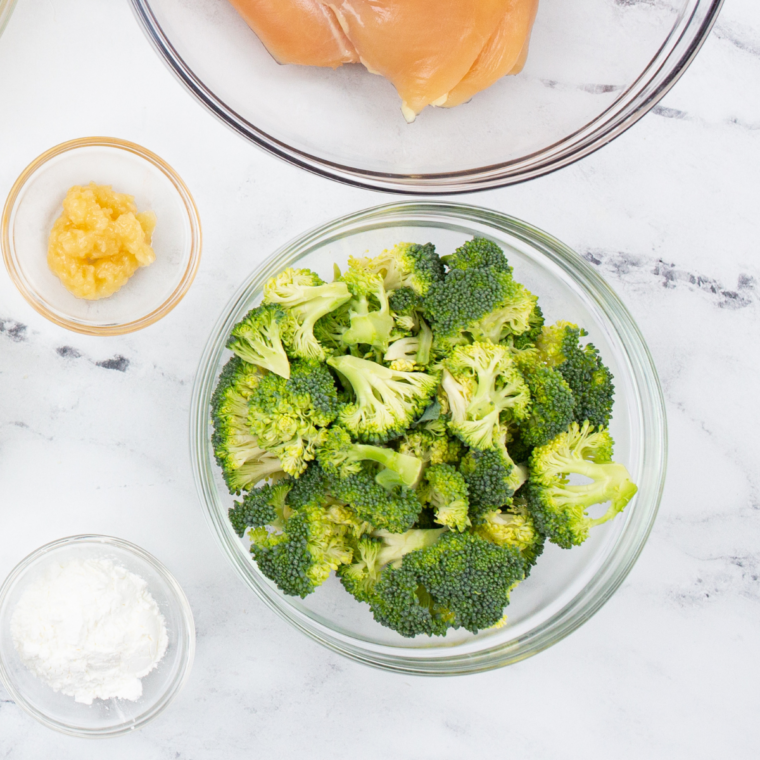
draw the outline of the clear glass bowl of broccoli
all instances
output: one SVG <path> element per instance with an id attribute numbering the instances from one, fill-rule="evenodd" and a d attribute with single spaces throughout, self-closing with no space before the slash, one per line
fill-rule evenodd
<path id="1" fill-rule="evenodd" d="M 333 221 L 283 246 L 252 273 L 222 313 L 204 350 L 194 389 L 191 416 L 191 453 L 198 494 L 211 528 L 238 573 L 269 607 L 310 637 L 352 659 L 392 671 L 436 675 L 472 673 L 510 664 L 551 646 L 591 617 L 623 582 L 646 541 L 658 509 L 666 469 L 666 421 L 661 389 L 651 357 L 630 313 L 591 265 L 556 239 L 523 222 L 483 208 L 441 203 L 405 203 L 377 207 Z"/>

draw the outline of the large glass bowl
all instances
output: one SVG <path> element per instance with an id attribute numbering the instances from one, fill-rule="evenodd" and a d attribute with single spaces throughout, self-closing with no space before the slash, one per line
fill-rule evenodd
<path id="1" fill-rule="evenodd" d="M 227 0 L 131 0 L 135 13 L 154 47 L 189 91 L 215 115 L 247 139 L 278 156 L 305 169 L 349 184 L 409 194 L 455 193 L 502 186 L 539 176 L 575 161 L 614 139 L 655 105 L 683 73 L 703 43 L 717 17 L 723 0 L 660 0 L 651 3 L 626 0 L 541 0 L 526 68 L 518 77 L 507 77 L 455 110 L 427 108 L 412 126 L 405 124 L 393 85 L 354 64 L 336 70 L 277 65 Z"/>
<path id="2" fill-rule="evenodd" d="M 657 513 L 666 467 L 666 423 L 661 389 L 648 349 L 630 314 L 604 280 L 585 261 L 555 238 L 521 221 L 486 209 L 459 205 L 401 203 L 374 208 L 345 217 L 307 233 L 276 251 L 253 272 L 224 310 L 207 343 L 196 378 L 191 407 L 191 457 L 199 497 L 211 527 L 226 554 L 242 578 L 269 607 L 308 636 L 349 658 L 389 670 L 430 675 L 450 675 L 481 671 L 513 663 L 551 646 L 591 617 L 605 603 L 630 571 L 646 540 Z M 616 402 L 611 428 L 616 442 L 615 459 L 626 464 L 639 488 L 637 496 L 617 519 L 593 530 L 588 542 L 568 552 L 550 544 L 529 578 L 513 592 L 506 626 L 474 635 L 460 630 L 443 637 L 406 639 L 374 622 L 367 606 L 356 602 L 334 577 L 304 600 L 285 596 L 259 572 L 242 540 L 232 530 L 226 514 L 233 502 L 215 464 L 212 449 L 209 404 L 219 371 L 230 355 L 224 344 L 232 326 L 260 299 L 264 281 L 288 266 L 309 267 L 331 280 L 334 261 L 343 266 L 350 255 L 374 255 L 400 241 L 433 242 L 441 253 L 450 252 L 473 235 L 488 236 L 504 248 L 519 280 L 538 296 L 548 320 L 567 319 L 585 327 L 615 376 Z"/>

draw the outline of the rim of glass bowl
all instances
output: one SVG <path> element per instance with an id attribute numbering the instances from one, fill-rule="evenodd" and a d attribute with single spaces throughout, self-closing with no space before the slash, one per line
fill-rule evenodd
<path id="1" fill-rule="evenodd" d="M 28 703 L 24 696 L 12 684 L 6 672 L 4 663 L 0 659 L 0 682 L 18 705 L 43 725 L 68 735 L 84 738 L 108 738 L 132 732 L 153 720 L 165 710 L 185 685 L 191 672 L 194 659 L 196 642 L 194 618 L 188 599 L 178 582 L 170 572 L 158 559 L 135 544 L 115 537 L 95 534 L 81 534 L 56 540 L 37 549 L 19 562 L 0 587 L 0 607 L 16 582 L 31 565 L 42 556 L 63 546 L 91 543 L 113 546 L 139 557 L 149 564 L 166 582 L 172 590 L 181 610 L 185 626 L 182 644 L 186 652 L 183 665 L 160 700 L 138 720 L 107 729 L 89 729 L 73 728 L 67 724 L 52 719 Z"/>
<path id="2" fill-rule="evenodd" d="M 211 113 L 236 132 L 261 148 L 294 165 L 318 175 L 350 185 L 393 193 L 428 195 L 443 195 L 478 191 L 519 183 L 556 171 L 592 153 L 613 140 L 632 126 L 660 101 L 681 77 L 703 45 L 718 16 L 724 0 L 685 0 L 676 24 L 644 71 L 611 105 L 588 124 L 553 144 L 519 159 L 459 172 L 407 175 L 363 170 L 329 161 L 293 147 L 260 129 L 223 102 L 200 80 L 176 50 L 158 22 L 148 0 L 131 0 L 134 13 L 153 47 L 179 80 Z"/>
<path id="3" fill-rule="evenodd" d="M 0 34 L 1 36 L 8 22 L 16 4 L 16 0 L 0 0 Z"/>
<path id="4" fill-rule="evenodd" d="M 54 146 L 36 158 L 25 168 L 12 187 L 7 198 L 0 223 L 0 246 L 6 267 L 13 282 L 26 301 L 39 313 L 52 322 L 71 331 L 89 335 L 102 336 L 124 335 L 152 325 L 173 310 L 186 294 L 193 282 L 199 266 L 202 248 L 202 231 L 199 213 L 189 189 L 177 172 L 158 155 L 138 144 L 117 138 L 100 136 L 93 136 L 74 139 Z M 155 166 L 167 177 L 182 200 L 190 225 L 190 252 L 187 266 L 178 285 L 164 302 L 144 316 L 124 324 L 101 326 L 85 325 L 65 317 L 50 309 L 28 284 L 17 262 L 18 257 L 15 246 L 10 240 L 16 202 L 27 182 L 37 170 L 50 160 L 64 153 L 86 147 L 107 147 L 119 149 L 131 153 Z"/>
<path id="5" fill-rule="evenodd" d="M 580 256 L 555 238 L 526 223 L 503 214 L 478 207 L 458 204 L 410 202 L 378 206 L 343 217 L 308 232 L 278 249 L 258 267 L 226 305 L 205 346 L 194 384 L 190 417 L 190 443 L 192 466 L 197 492 L 209 524 L 223 550 L 244 580 L 267 606 L 305 634 L 325 646 L 356 661 L 391 671 L 423 675 L 456 675 L 484 671 L 519 661 L 550 647 L 580 626 L 601 608 L 627 576 L 643 548 L 657 514 L 664 483 L 667 454 L 667 435 L 664 401 L 655 366 L 642 335 L 632 317 L 613 290 Z M 308 617 L 292 606 L 259 577 L 249 557 L 241 552 L 237 536 L 233 540 L 221 514 L 214 506 L 214 466 L 209 443 L 209 404 L 227 335 L 239 310 L 247 308 L 266 281 L 305 253 L 352 232 L 413 222 L 479 223 L 507 233 L 527 243 L 574 279 L 614 327 L 629 363 L 641 409 L 639 422 L 644 432 L 642 439 L 642 482 L 634 510 L 610 555 L 581 593 L 541 625 L 518 640 L 510 640 L 479 652 L 458 654 L 452 650 L 436 649 L 437 657 L 426 656 L 427 649 L 404 650 L 385 645 L 378 645 L 343 634 Z"/>

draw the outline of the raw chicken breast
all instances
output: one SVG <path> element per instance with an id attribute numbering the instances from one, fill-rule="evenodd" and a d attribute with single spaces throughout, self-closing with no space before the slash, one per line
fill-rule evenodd
<path id="1" fill-rule="evenodd" d="M 232 4 L 278 62 L 336 68 L 344 63 L 359 61 L 356 51 L 342 30 L 332 10 L 318 0 L 230 0 Z"/>
<path id="2" fill-rule="evenodd" d="M 474 95 L 490 86 L 503 76 L 520 73 L 527 58 L 531 32 L 538 6 L 538 0 L 509 0 L 504 16 L 467 75 L 452 89 L 443 105 L 453 107 L 469 100 Z"/>
<path id="3" fill-rule="evenodd" d="M 336 68 L 342 64 L 360 61 L 370 72 L 384 76 L 395 86 L 402 100 L 402 112 L 410 123 L 428 105 L 452 107 L 464 102 L 505 75 L 520 72 L 527 56 L 530 36 L 539 0 L 230 0 L 276 60 L 280 62 Z"/>
<path id="4" fill-rule="evenodd" d="M 401 97 L 403 114 L 410 122 L 426 105 L 441 105 L 451 90 L 465 77 L 500 23 L 513 0 L 322 0 L 334 9 L 344 31 L 355 47 L 361 61 L 371 72 L 380 74 L 393 82 Z"/>

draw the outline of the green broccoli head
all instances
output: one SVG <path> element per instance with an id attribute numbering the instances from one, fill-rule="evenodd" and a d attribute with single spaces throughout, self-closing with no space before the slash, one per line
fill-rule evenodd
<path id="1" fill-rule="evenodd" d="M 534 449 L 530 459 L 530 477 L 525 489 L 525 496 L 536 526 L 550 541 L 564 548 L 582 544 L 588 536 L 590 528 L 608 521 L 621 512 L 638 490 L 624 465 L 612 461 L 613 441 L 606 428 L 595 429 L 587 420 L 581 427 L 574 421 L 567 430 L 545 445 Z M 600 518 L 592 519 L 586 514 L 589 507 L 610 501 L 608 509 Z M 589 480 L 581 484 L 572 483 L 573 476 L 581 476 Z"/>
<path id="2" fill-rule="evenodd" d="M 429 505 L 434 509 L 436 522 L 453 530 L 463 531 L 470 525 L 468 487 L 463 475 L 453 466 L 448 464 L 438 464 L 429 466 L 425 472 L 426 483 L 420 490 L 420 498 L 423 503 Z"/>
<path id="3" fill-rule="evenodd" d="M 389 566 L 398 567 L 405 555 L 413 551 L 430 546 L 438 540 L 446 529 L 414 529 L 401 533 L 391 533 L 385 530 L 378 530 L 369 535 L 362 537 L 355 545 L 353 562 L 340 568 L 338 574 L 344 587 L 350 593 L 359 601 L 371 603 L 375 586 L 385 568 Z"/>
<path id="4" fill-rule="evenodd" d="M 285 310 L 278 304 L 264 304 L 249 311 L 245 317 L 233 327 L 226 347 L 231 350 L 244 361 L 270 371 L 285 378 L 289 378 L 290 372 L 289 361 L 282 343 L 283 326 L 287 318 Z"/>
<path id="5" fill-rule="evenodd" d="M 433 284 L 424 300 L 424 312 L 431 322 L 438 344 L 443 347 L 471 340 L 498 343 L 511 335 L 519 335 L 530 329 L 530 318 L 537 301 L 536 297 L 520 284 L 516 282 L 508 272 L 496 269 L 453 269 L 446 276 L 445 280 Z"/>
<path id="6" fill-rule="evenodd" d="M 323 365 L 315 361 L 295 360 L 292 365 L 291 377 L 287 380 L 272 373 L 264 377 L 251 396 L 248 403 L 248 423 L 260 446 L 280 457 L 283 471 L 295 476 L 300 475 L 306 467 L 307 462 L 314 459 L 316 450 L 326 435 L 325 429 L 337 416 L 340 409 L 335 383 L 329 370 Z"/>
<path id="7" fill-rule="evenodd" d="M 283 530 L 286 522 L 292 511 L 286 501 L 291 485 L 287 482 L 282 482 L 275 485 L 267 484 L 259 488 L 255 488 L 248 492 L 242 502 L 235 502 L 235 506 L 228 511 L 230 521 L 236 533 L 242 537 L 248 528 L 259 528 L 270 525 L 279 530 Z"/>
<path id="8" fill-rule="evenodd" d="M 485 238 L 474 238 L 458 248 L 453 254 L 442 257 L 442 261 L 452 270 L 488 269 L 496 271 L 502 271 L 512 275 L 512 267 L 509 265 L 503 250 L 495 243 Z"/>
<path id="9" fill-rule="evenodd" d="M 213 427 L 212 444 L 216 460 L 221 468 L 224 479 L 231 493 L 235 494 L 252 487 L 258 482 L 282 471 L 279 459 L 271 455 L 261 447 L 247 424 L 248 400 L 255 391 L 263 377 L 259 369 L 235 356 L 223 368 L 211 401 L 211 414 Z"/>
<path id="10" fill-rule="evenodd" d="M 387 487 L 378 483 L 376 479 L 376 472 L 370 463 L 363 463 L 361 471 L 342 477 L 328 475 L 327 486 L 328 492 L 341 501 L 349 505 L 360 520 L 382 529 L 397 533 L 404 532 L 413 526 L 423 506 L 415 491 L 401 486 Z"/>
<path id="11" fill-rule="evenodd" d="M 286 595 L 305 597 L 326 580 L 331 571 L 351 562 L 353 553 L 347 528 L 329 519 L 326 511 L 321 504 L 310 503 L 297 510 L 292 510 L 283 520 L 282 526 L 272 525 L 250 529 L 248 534 L 251 540 L 251 552 L 262 574 L 274 582 Z"/>
<path id="12" fill-rule="evenodd" d="M 374 362 L 348 355 L 328 358 L 328 364 L 333 367 L 352 389 L 355 400 L 343 407 L 338 420 L 355 438 L 367 443 L 381 443 L 401 435 L 426 408 L 439 383 L 435 377 L 419 372 L 405 372 L 393 370 Z"/>
<path id="13" fill-rule="evenodd" d="M 375 479 L 378 484 L 389 490 L 397 486 L 412 487 L 417 482 L 423 462 L 416 457 L 400 453 L 390 448 L 353 442 L 348 432 L 337 425 L 330 429 L 317 452 L 318 460 L 326 473 L 340 477 L 344 477 L 361 472 L 365 461 L 370 461 L 379 464 L 381 469 L 375 474 Z"/>
<path id="14" fill-rule="evenodd" d="M 594 427 L 608 426 L 611 415 L 614 396 L 614 387 L 612 374 L 602 361 L 598 351 L 591 343 L 581 347 L 580 338 L 588 334 L 573 324 L 565 322 L 558 322 L 553 325 L 544 327 L 536 343 L 541 358 L 551 367 L 556 368 L 566 381 L 575 399 L 574 420 L 580 424 L 588 420 Z"/>
<path id="15" fill-rule="evenodd" d="M 470 519 L 473 524 L 477 524 L 486 512 L 499 509 L 511 503 L 512 496 L 524 483 L 527 477 L 527 469 L 515 464 L 510 457 L 504 444 L 500 441 L 492 449 L 484 450 L 473 449 L 461 460 L 460 469 L 468 486 L 470 509 Z"/>
<path id="16" fill-rule="evenodd" d="M 507 337 L 508 343 L 517 350 L 521 351 L 534 348 L 537 341 L 541 333 L 545 322 L 543 313 L 541 307 L 536 303 L 528 319 L 528 329 L 524 332 L 518 335 L 512 335 Z"/>
<path id="17" fill-rule="evenodd" d="M 349 259 L 349 265 L 358 264 L 383 277 L 386 290 L 390 292 L 404 288 L 408 288 L 418 295 L 422 296 L 426 295 L 432 284 L 444 280 L 444 267 L 435 251 L 434 245 L 430 243 L 423 245 L 408 243 L 401 243 L 372 259 Z"/>
<path id="18" fill-rule="evenodd" d="M 406 554 L 399 568 L 387 567 L 375 585 L 375 592 L 370 604 L 376 620 L 404 636 L 410 637 L 420 634 L 443 635 L 449 627 L 464 628 L 474 633 L 497 625 L 502 620 L 511 589 L 525 578 L 525 563 L 518 549 L 512 546 L 498 546 L 469 532 L 459 533 L 447 531 L 431 546 Z"/>
<path id="19" fill-rule="evenodd" d="M 558 371 L 542 363 L 535 352 L 527 351 L 517 355 L 516 362 L 529 390 L 531 401 L 527 416 L 518 423 L 519 436 L 523 444 L 530 448 L 546 444 L 567 428 L 574 418 L 575 398 L 568 384 Z"/>
<path id="20" fill-rule="evenodd" d="M 268 281 L 264 288 L 264 303 L 280 304 L 286 310 L 287 318 L 282 327 L 283 342 L 288 353 L 294 357 L 324 361 L 327 355 L 324 346 L 315 338 L 314 329 L 318 320 L 346 303 L 352 297 L 345 282 L 325 283 L 314 273 L 307 269 L 297 269 L 289 268 Z"/>
<path id="21" fill-rule="evenodd" d="M 524 500 L 516 497 L 514 503 L 499 510 L 493 510 L 483 514 L 480 521 L 474 530 L 478 536 L 499 546 L 509 545 L 518 548 L 526 563 L 526 575 L 543 551 L 545 538 L 537 529 L 530 513 Z"/>
<path id="22" fill-rule="evenodd" d="M 493 447 L 495 435 L 502 424 L 521 421 L 527 416 L 530 402 L 529 390 L 506 346 L 478 342 L 470 345 L 457 347 L 443 363 L 445 369 L 441 387 L 447 398 L 451 431 L 470 447 L 485 450 Z"/>
<path id="23" fill-rule="evenodd" d="M 382 278 L 379 274 L 370 271 L 353 260 L 352 264 L 341 279 L 347 285 L 352 297 L 347 306 L 349 325 L 340 338 L 346 346 L 368 345 L 381 351 L 387 351 L 395 325 L 394 319 L 390 309 L 388 297 Z"/>

